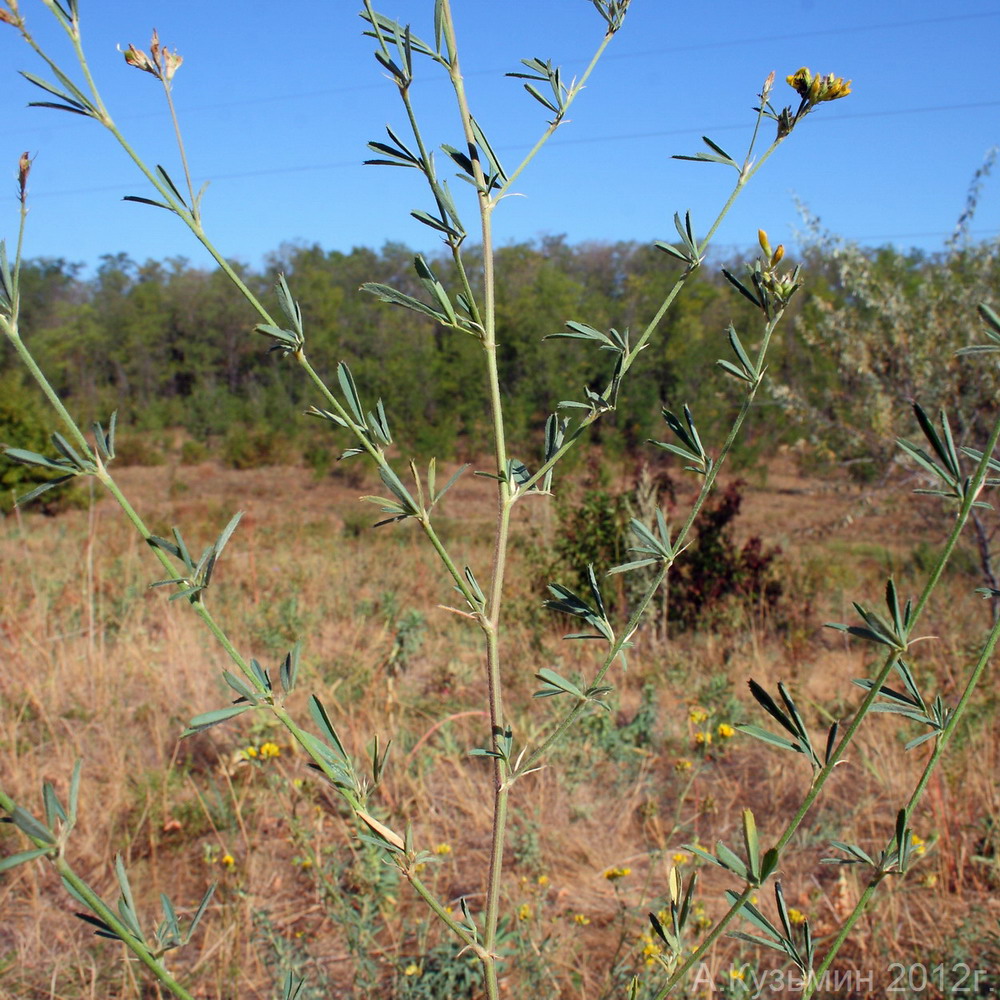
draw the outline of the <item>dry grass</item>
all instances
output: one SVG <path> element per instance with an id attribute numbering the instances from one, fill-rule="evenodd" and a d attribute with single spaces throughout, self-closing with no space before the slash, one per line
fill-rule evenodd
<path id="1" fill-rule="evenodd" d="M 159 891 L 189 908 L 213 879 L 221 882 L 202 932 L 174 962 L 205 998 L 273 997 L 275 933 L 328 996 L 426 996 L 402 970 L 417 963 L 429 984 L 438 934 L 388 869 L 373 860 L 280 732 L 246 719 L 179 744 L 177 736 L 192 715 L 225 704 L 222 655 L 183 604 L 147 587 L 157 567 L 108 500 L 86 511 L 8 517 L 2 527 L 0 737 L 3 783 L 16 800 L 36 809 L 43 779 L 63 790 L 76 757 L 84 758 L 82 819 L 71 843 L 73 863 L 111 899 L 113 854 L 125 856 L 146 922 L 154 922 Z M 520 783 L 515 793 L 506 944 L 516 951 L 504 981 L 509 996 L 612 996 L 611 965 L 643 971 L 644 913 L 662 904 L 667 867 L 684 842 L 739 842 L 739 810 L 752 805 L 764 840 L 776 835 L 808 786 L 809 767 L 742 738 L 696 748 L 694 731 L 723 722 L 760 721 L 745 691 L 746 680 L 790 683 L 816 727 L 846 715 L 861 695 L 849 680 L 870 673 L 866 650 L 819 626 L 851 617 L 850 600 L 878 601 L 887 570 L 912 591 L 917 544 L 931 530 L 907 500 L 801 476 L 784 463 L 748 493 L 740 529 L 781 545 L 788 605 L 780 628 L 737 618 L 663 644 L 640 633 L 609 724 L 588 726 L 549 768 Z M 223 559 L 210 602 L 242 650 L 273 668 L 295 638 L 305 639 L 304 677 L 289 707 L 303 717 L 306 693 L 319 692 L 354 751 L 363 757 L 372 735 L 395 739 L 391 768 L 377 800 L 397 829 L 411 820 L 419 845 L 451 847 L 428 877 L 444 897 L 478 906 L 488 842 L 490 793 L 487 768 L 466 751 L 485 742 L 478 637 L 458 619 L 435 609 L 452 597 L 415 533 L 404 527 L 368 532 L 372 511 L 355 503 L 363 488 L 289 468 L 242 472 L 169 466 L 122 469 L 121 482 L 156 532 L 180 524 L 194 549 L 212 539 L 236 508 L 248 513 Z M 996 928 L 1000 862 L 996 680 L 993 675 L 913 822 L 928 851 L 907 880 L 888 886 L 839 965 L 886 971 L 891 960 L 988 962 L 988 934 Z M 789 904 L 809 914 L 816 935 L 829 934 L 862 888 L 857 871 L 818 864 L 832 838 L 880 846 L 923 765 L 924 748 L 903 755 L 900 727 L 875 716 L 798 835 L 782 877 Z M 37 862 L 0 878 L 0 996 L 107 1000 L 144 994 L 116 945 L 92 937 L 49 869 Z M 916 672 L 953 701 L 988 622 L 967 577 L 949 578 L 922 629 L 942 639 L 923 645 Z M 538 667 L 585 668 L 590 649 L 561 642 L 561 623 L 526 614 L 507 634 L 514 731 L 528 743 L 540 733 L 554 706 L 531 698 Z M 486 565 L 491 504 L 483 481 L 467 477 L 449 497 L 442 529 L 461 564 Z M 513 606 L 527 610 L 537 603 L 536 567 L 544 554 L 519 546 L 511 576 Z M 703 869 L 700 894 L 707 918 L 717 915 L 726 879 Z M 713 972 L 755 957 L 746 947 L 727 940 L 712 955 Z M 269 740 L 281 745 L 281 758 L 257 765 L 238 760 L 239 749 Z M 16 831 L 3 830 L 0 853 L 20 849 Z M 602 877 L 612 865 L 632 870 L 619 884 Z M 549 515 L 538 506 L 527 514 L 541 526 Z M 691 722 L 692 708 L 710 713 L 706 723 Z"/>

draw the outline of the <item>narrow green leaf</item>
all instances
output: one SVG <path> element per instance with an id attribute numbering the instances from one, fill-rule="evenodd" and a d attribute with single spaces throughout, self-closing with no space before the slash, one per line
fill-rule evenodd
<path id="1" fill-rule="evenodd" d="M 190 736 L 224 722 L 239 715 L 253 707 L 249 704 L 240 704 L 208 712 L 194 717 L 189 723 L 189 728 L 181 733 L 182 737 Z"/>
<path id="2" fill-rule="evenodd" d="M 50 848 L 35 848 L 25 851 L 16 853 L 0 859 L 0 873 L 10 870 L 19 865 L 48 855 L 52 849 Z"/>

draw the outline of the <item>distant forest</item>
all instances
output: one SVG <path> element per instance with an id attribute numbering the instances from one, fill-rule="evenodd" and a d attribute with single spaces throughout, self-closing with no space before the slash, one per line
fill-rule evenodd
<path id="1" fill-rule="evenodd" d="M 212 449 L 223 443 L 235 465 L 304 457 L 321 467 L 346 441 L 330 440 L 330 425 L 301 416 L 314 399 L 309 385 L 252 330 L 257 319 L 220 272 L 201 269 L 180 258 L 138 263 L 121 254 L 105 256 L 92 278 L 62 258 L 26 261 L 22 275 L 21 331 L 61 396 L 81 419 L 103 421 L 117 408 L 122 434 L 182 428 L 190 440 Z M 975 302 L 1000 295 L 996 243 L 931 256 L 852 248 L 818 239 L 804 259 L 804 284 L 777 333 L 768 380 L 778 390 L 761 396 L 749 441 L 825 437 L 848 458 L 864 441 L 843 433 L 846 406 L 870 406 L 875 382 L 904 404 L 908 389 L 899 350 L 920 354 L 921 330 L 904 331 L 906 344 L 895 343 L 905 324 L 952 323 L 964 308 L 967 322 L 953 331 L 956 347 L 975 339 Z M 448 458 L 475 455 L 485 443 L 487 416 L 477 342 L 358 291 L 364 281 L 384 282 L 421 298 L 410 248 L 390 242 L 378 250 L 326 251 L 317 246 L 283 246 L 259 272 L 240 266 L 242 279 L 268 304 L 274 304 L 274 280 L 283 272 L 303 311 L 309 360 L 334 383 L 337 362 L 347 361 L 367 407 L 382 397 L 395 436 L 404 452 Z M 571 245 L 559 237 L 504 247 L 498 254 L 497 336 L 512 437 L 528 462 L 540 448 L 540 427 L 563 399 L 581 399 L 584 385 L 603 388 L 610 376 L 610 355 L 582 342 L 544 339 L 572 319 L 603 330 L 643 329 L 678 275 L 676 262 L 652 247 L 629 242 Z M 760 314 L 724 279 L 718 262 L 704 265 L 685 286 L 635 370 L 615 412 L 598 423 L 596 433 L 604 448 L 630 450 L 664 433 L 660 409 L 690 405 L 704 434 L 723 422 L 741 394 L 714 361 L 729 355 L 726 331 L 731 321 L 749 348 L 762 332 Z M 39 448 L 40 427 L 56 429 L 6 344 L 0 359 L 0 439 L 3 444 Z M 433 264 L 447 286 L 450 264 L 443 258 Z M 865 342 L 864 358 L 855 357 L 847 336 Z M 739 275 L 744 263 L 732 260 L 724 265 Z"/>

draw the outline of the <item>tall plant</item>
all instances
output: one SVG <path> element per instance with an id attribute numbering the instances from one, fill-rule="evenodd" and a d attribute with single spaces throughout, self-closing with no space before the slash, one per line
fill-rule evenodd
<path id="1" fill-rule="evenodd" d="M 552 762 L 552 748 L 573 737 L 583 716 L 600 710 L 650 604 L 686 545 L 764 379 L 769 344 L 801 277 L 760 230 L 760 256 L 728 281 L 755 308 L 760 328 L 741 335 L 730 326 L 726 358 L 718 361 L 741 405 L 724 441 L 705 444 L 689 407 L 672 403 L 662 411 L 668 439 L 657 443 L 697 478 L 701 486 L 682 523 L 669 525 L 661 509 L 650 524 L 633 520 L 634 557 L 610 572 L 645 571 L 645 586 L 623 621 L 613 621 L 592 568 L 583 594 L 552 581 L 545 607 L 574 621 L 569 640 L 595 640 L 600 650 L 586 679 L 576 680 L 536 663 L 539 704 L 557 707 L 542 719 L 542 735 L 528 743 L 514 730 L 505 700 L 510 676 L 524 667 L 504 659 L 505 593 L 512 513 L 520 503 L 548 502 L 559 463 L 628 390 L 630 374 L 690 276 L 702 265 L 708 246 L 735 199 L 778 148 L 819 104 L 849 94 L 848 82 L 801 69 L 787 78 L 799 101 L 788 107 L 772 104 L 774 73 L 764 81 L 745 154 L 736 158 L 706 137 L 704 151 L 679 157 L 732 170 L 733 188 L 714 221 L 700 233 L 688 212 L 675 214 L 676 239 L 655 244 L 680 271 L 670 291 L 640 330 L 599 329 L 574 316 L 550 339 L 579 341 L 607 360 L 605 379 L 560 402 L 547 420 L 531 465 L 509 453 L 496 330 L 494 214 L 569 113 L 605 49 L 623 27 L 632 0 L 592 0 L 604 32 L 582 76 L 568 81 L 552 62 L 531 57 L 513 74 L 548 119 L 527 156 L 514 166 L 504 163 L 472 109 L 464 79 L 450 0 L 434 0 L 431 32 L 424 36 L 380 13 L 366 0 L 362 16 L 379 64 L 397 90 L 406 124 L 369 143 L 374 163 L 414 170 L 426 181 L 428 203 L 411 214 L 443 240 L 454 266 L 446 283 L 419 253 L 412 262 L 422 297 L 376 282 L 363 290 L 391 306 L 429 318 L 451 336 L 471 337 L 481 350 L 484 401 L 490 412 L 491 454 L 482 475 L 494 496 L 493 555 L 489 566 L 463 566 L 437 528 L 436 507 L 465 469 L 441 483 L 434 463 L 399 474 L 392 463 L 391 403 L 368 400 L 343 362 L 328 381 L 308 359 L 308 322 L 283 275 L 277 282 L 277 314 L 256 297 L 209 239 L 177 126 L 183 180 L 144 163 L 120 131 L 93 80 L 81 41 L 77 0 L 39 0 L 70 39 L 78 61 L 76 76 L 60 67 L 38 42 L 16 0 L 6 0 L 0 19 L 16 30 L 47 67 L 46 75 L 23 74 L 45 94 L 39 105 L 89 118 L 112 134 L 152 188 L 130 200 L 177 215 L 243 295 L 271 349 L 297 367 L 316 395 L 310 413 L 350 439 L 344 458 L 365 457 L 379 474 L 381 495 L 364 498 L 381 509 L 381 526 L 415 521 L 458 597 L 448 610 L 480 634 L 483 693 L 488 722 L 481 746 L 469 752 L 491 766 L 483 792 L 492 802 L 492 833 L 480 904 L 453 912 L 421 873 L 434 852 L 405 815 L 382 815 L 376 801 L 389 750 L 375 738 L 367 762 L 352 756 L 339 734 L 336 714 L 313 692 L 305 719 L 286 708 L 286 699 L 299 682 L 299 645 L 272 671 L 244 653 L 210 606 L 214 573 L 226 545 L 237 543 L 238 512 L 199 556 L 176 527 L 169 538 L 154 535 L 110 471 L 115 455 L 115 415 L 87 436 L 51 386 L 19 332 L 20 285 L 30 161 L 26 154 L 18 165 L 21 224 L 13 257 L 0 250 L 0 328 L 62 421 L 50 455 L 9 448 L 8 457 L 56 475 L 21 499 L 24 503 L 60 482 L 90 476 L 112 495 L 162 568 L 155 584 L 189 606 L 230 658 L 223 677 L 235 700 L 192 718 L 186 736 L 249 713 L 268 715 L 283 727 L 356 819 L 358 835 L 379 853 L 480 965 L 485 996 L 500 997 L 499 946 L 511 811 L 522 808 L 523 777 Z M 996 426 L 973 468 L 928 421 L 924 426 L 934 454 L 910 451 L 942 478 L 959 511 L 939 561 L 916 603 L 901 603 L 890 580 L 885 614 L 858 604 L 863 625 L 835 625 L 886 653 L 843 732 L 835 725 L 821 737 L 810 734 L 789 692 L 780 684 L 777 698 L 752 681 L 751 692 L 779 732 L 748 724 L 743 731 L 784 752 L 804 757 L 813 771 L 808 791 L 772 846 L 761 845 L 751 808 L 743 810 L 741 846 L 690 850 L 734 879 L 725 913 L 694 947 L 691 924 L 697 877 L 671 869 L 664 909 L 649 916 L 664 974 L 653 995 L 666 997 L 725 931 L 745 920 L 755 932 L 737 934 L 780 952 L 806 975 L 824 972 L 881 881 L 909 867 L 910 816 L 968 698 L 951 707 L 921 695 L 906 664 L 920 616 L 985 480 L 1000 425 Z M 780 883 L 775 883 L 777 918 L 771 921 L 750 899 L 778 870 L 790 842 L 871 710 L 893 711 L 925 726 L 935 749 L 913 797 L 898 810 L 892 841 L 879 853 L 837 841 L 843 860 L 870 870 L 869 888 L 824 956 L 818 957 L 807 925 L 791 924 Z M 0 862 L 2 871 L 36 860 L 52 864 L 99 934 L 120 940 L 164 987 L 180 999 L 193 994 L 168 968 L 166 952 L 187 943 L 208 905 L 211 889 L 187 923 L 164 895 L 162 920 L 154 931 L 143 925 L 123 862 L 115 862 L 120 898 L 112 907 L 76 872 L 68 845 L 78 813 L 81 768 L 73 771 L 65 804 L 48 782 L 43 787 L 43 814 L 37 815 L 0 789 L 0 806 L 27 840 L 27 847 Z M 420 124 L 413 97 L 423 68 L 445 75 L 453 91 L 459 132 L 453 142 L 433 147 Z M 148 51 L 129 45 L 124 60 L 159 83 L 175 124 L 172 88 L 182 59 L 154 35 Z M 442 171 L 442 164 L 472 185 L 473 222 Z M 967 693 L 980 677 L 1000 633 L 994 629 L 969 679 Z M 282 983 L 284 1000 L 300 995 L 304 981 L 290 971 Z M 480 245 L 472 267 L 465 247 L 473 232 Z M 895 671 L 905 691 L 887 685 Z"/>

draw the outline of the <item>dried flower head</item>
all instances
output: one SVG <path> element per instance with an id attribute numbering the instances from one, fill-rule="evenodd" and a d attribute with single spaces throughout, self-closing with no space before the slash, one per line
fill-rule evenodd
<path id="1" fill-rule="evenodd" d="M 160 43 L 157 30 L 153 29 L 149 54 L 131 44 L 123 52 L 124 57 L 127 64 L 148 73 L 165 82 L 170 82 L 176 71 L 183 62 L 183 58 L 175 51 L 171 52 Z"/>
<path id="2" fill-rule="evenodd" d="M 21 154 L 18 164 L 18 176 L 19 198 L 22 205 L 25 203 L 27 182 L 33 160 L 27 151 Z"/>

